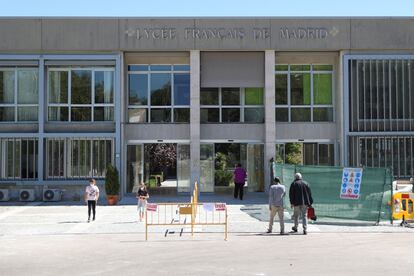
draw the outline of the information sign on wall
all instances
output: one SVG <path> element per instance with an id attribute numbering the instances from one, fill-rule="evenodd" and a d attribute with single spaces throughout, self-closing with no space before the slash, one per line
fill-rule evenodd
<path id="1" fill-rule="evenodd" d="M 341 186 L 340 198 L 343 199 L 359 199 L 361 188 L 362 179 L 362 175 L 363 171 L 362 168 L 344 168 L 342 177 Z"/>

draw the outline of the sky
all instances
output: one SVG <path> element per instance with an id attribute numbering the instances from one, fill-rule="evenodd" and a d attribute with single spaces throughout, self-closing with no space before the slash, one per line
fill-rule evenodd
<path id="1" fill-rule="evenodd" d="M 414 0 L 343 0 L 339 1 L 317 0 L 272 0 L 205 0 L 201 1 L 191 0 L 79 0 L 0 0 L 0 16 L 67 16 L 132 17 L 179 17 L 232 16 L 237 17 L 254 16 L 299 16 L 304 17 L 315 16 L 414 16 Z"/>

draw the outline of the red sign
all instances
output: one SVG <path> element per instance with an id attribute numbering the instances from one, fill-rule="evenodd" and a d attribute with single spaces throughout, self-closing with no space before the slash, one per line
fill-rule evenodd
<path id="1" fill-rule="evenodd" d="M 226 204 L 224 203 L 215 203 L 215 211 L 225 211 L 226 209 Z"/>
<path id="2" fill-rule="evenodd" d="M 149 203 L 148 203 L 146 208 L 148 212 L 149 211 L 152 212 L 156 212 L 157 210 L 157 204 Z"/>

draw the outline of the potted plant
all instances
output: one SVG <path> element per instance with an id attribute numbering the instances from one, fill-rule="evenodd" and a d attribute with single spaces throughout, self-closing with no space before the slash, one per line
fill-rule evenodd
<path id="1" fill-rule="evenodd" d="M 105 188 L 107 199 L 109 205 L 116 205 L 118 201 L 119 189 L 120 189 L 119 176 L 118 169 L 110 164 L 107 167 L 106 171 L 105 184 Z"/>

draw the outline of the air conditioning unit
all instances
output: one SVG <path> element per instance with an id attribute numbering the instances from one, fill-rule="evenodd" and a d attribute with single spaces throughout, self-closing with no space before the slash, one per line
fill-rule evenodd
<path id="1" fill-rule="evenodd" d="M 0 189 L 0 201 L 8 201 L 9 199 L 9 190 L 7 189 Z"/>
<path id="2" fill-rule="evenodd" d="M 59 189 L 44 189 L 43 192 L 43 201 L 60 201 L 62 197 L 62 191 Z"/>
<path id="3" fill-rule="evenodd" d="M 19 192 L 19 197 L 20 201 L 34 201 L 35 199 L 35 194 L 33 189 L 21 189 Z"/>

